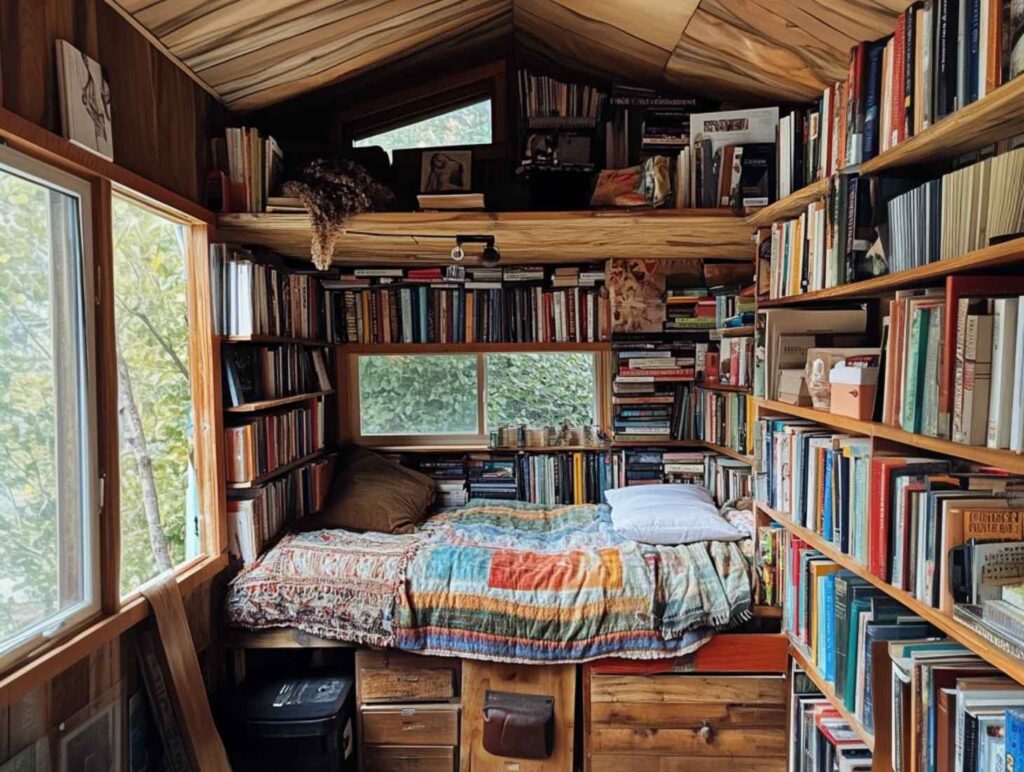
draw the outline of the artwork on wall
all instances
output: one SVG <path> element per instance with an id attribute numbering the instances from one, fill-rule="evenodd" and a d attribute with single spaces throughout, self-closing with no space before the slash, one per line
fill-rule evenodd
<path id="1" fill-rule="evenodd" d="M 110 90 L 99 63 L 64 40 L 56 40 L 58 81 L 63 132 L 68 140 L 109 160 L 113 160 L 113 147 Z"/>
<path id="2" fill-rule="evenodd" d="M 43 737 L 15 754 L 0 766 L 0 772 L 49 772 L 53 769 L 50 760 L 49 738 Z"/>
<path id="3" fill-rule="evenodd" d="M 91 772 L 95 770 L 107 770 L 116 771 L 121 769 L 121 686 L 117 685 L 59 726 L 58 746 L 59 772 Z"/>
<path id="4" fill-rule="evenodd" d="M 421 153 L 420 193 L 454 193 L 471 191 L 472 181 L 472 150 L 432 150 Z"/>

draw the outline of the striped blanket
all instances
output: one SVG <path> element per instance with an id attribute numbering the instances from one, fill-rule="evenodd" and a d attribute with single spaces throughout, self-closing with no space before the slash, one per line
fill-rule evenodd
<path id="1" fill-rule="evenodd" d="M 294 626 L 317 635 L 398 648 L 409 651 L 524 664 L 578 662 L 609 656 L 643 659 L 680 656 L 696 649 L 715 633 L 750 617 L 750 542 L 709 542 L 673 547 L 647 546 L 621 538 L 612 529 L 607 505 L 547 507 L 532 504 L 476 501 L 433 517 L 413 535 L 398 537 L 325 531 L 288 537 L 236 578 L 228 592 L 228 619 L 236 625 L 252 628 Z M 337 551 L 339 558 L 327 562 L 323 551 Z"/>

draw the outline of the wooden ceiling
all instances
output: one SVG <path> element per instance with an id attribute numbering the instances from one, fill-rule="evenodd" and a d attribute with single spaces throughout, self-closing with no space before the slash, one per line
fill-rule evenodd
<path id="1" fill-rule="evenodd" d="M 402 61 L 442 60 L 456 48 L 463 51 L 467 41 L 483 49 L 508 39 L 531 57 L 548 60 L 563 67 L 653 86 L 667 85 L 716 96 L 730 96 L 743 100 L 807 100 L 819 94 L 825 83 L 843 76 L 850 47 L 860 40 L 876 38 L 893 31 L 895 15 L 909 4 L 904 0 L 108 0 L 122 7 L 236 111 L 258 109 L 353 77 L 373 68 Z"/>

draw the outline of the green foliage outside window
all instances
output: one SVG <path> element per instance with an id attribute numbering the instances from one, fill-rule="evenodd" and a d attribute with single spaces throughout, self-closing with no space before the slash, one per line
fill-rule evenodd
<path id="1" fill-rule="evenodd" d="M 491 100 L 483 101 L 382 133 L 354 141 L 352 146 L 359 147 L 381 146 L 391 158 L 393 150 L 399 149 L 479 144 L 489 144 L 492 140 Z"/>

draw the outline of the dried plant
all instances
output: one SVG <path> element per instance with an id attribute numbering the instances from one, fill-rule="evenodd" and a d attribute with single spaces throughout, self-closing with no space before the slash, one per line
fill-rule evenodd
<path id="1" fill-rule="evenodd" d="M 346 222 L 352 215 L 362 212 L 386 209 L 395 201 L 394 193 L 375 179 L 358 163 L 345 159 L 318 159 L 308 163 L 302 170 L 298 179 L 285 182 L 281 189 L 285 195 L 298 197 L 309 211 L 313 226 L 311 252 L 314 265 L 321 270 L 330 268 L 336 240 L 343 230 Z"/>

